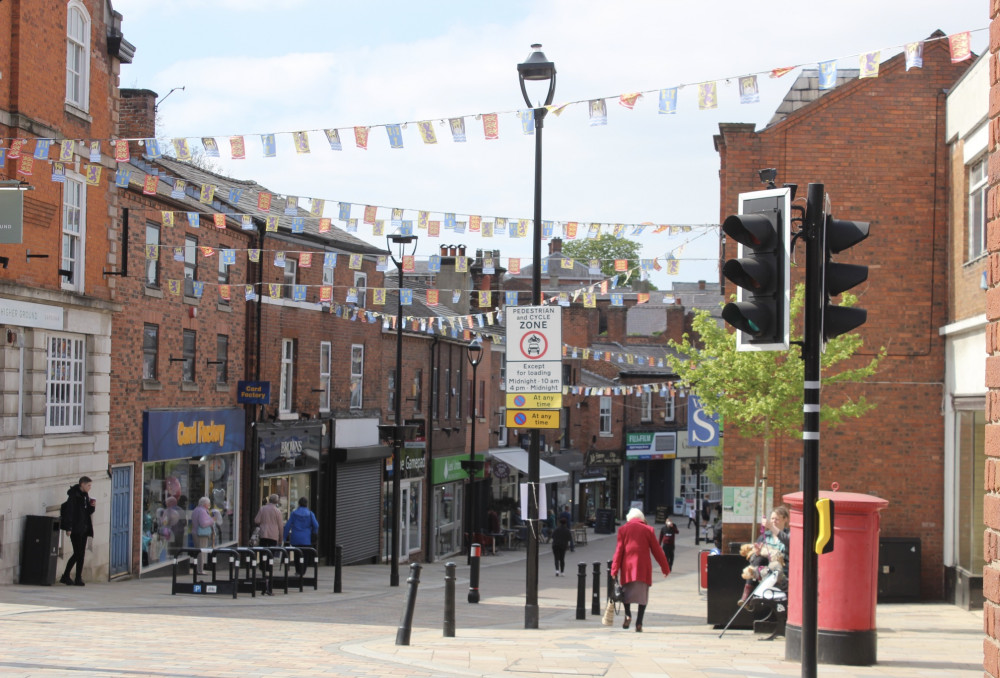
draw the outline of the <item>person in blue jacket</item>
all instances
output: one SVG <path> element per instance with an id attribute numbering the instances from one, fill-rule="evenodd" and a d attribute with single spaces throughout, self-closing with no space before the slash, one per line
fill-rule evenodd
<path id="1" fill-rule="evenodd" d="M 303 496 L 298 501 L 298 508 L 293 511 L 286 522 L 283 533 L 285 542 L 295 546 L 312 546 L 318 533 L 319 525 L 316 516 L 308 507 L 308 499 Z M 296 562 L 296 568 L 300 575 L 305 571 L 305 563 L 300 560 Z"/>

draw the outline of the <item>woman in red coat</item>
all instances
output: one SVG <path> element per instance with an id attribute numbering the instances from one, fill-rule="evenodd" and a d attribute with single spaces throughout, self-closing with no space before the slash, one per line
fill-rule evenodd
<path id="1" fill-rule="evenodd" d="M 670 569 L 664 553 L 658 543 L 654 530 L 646 523 L 644 513 L 639 508 L 632 508 L 626 515 L 627 522 L 617 532 L 617 545 L 613 561 L 611 573 L 621 583 L 624 593 L 624 601 L 625 615 L 623 628 L 628 630 L 631 620 L 630 603 L 636 603 L 638 608 L 635 630 L 641 633 L 644 613 L 648 602 L 648 590 L 652 583 L 652 569 L 649 555 L 652 554 L 656 559 L 664 576 L 669 575 Z"/>

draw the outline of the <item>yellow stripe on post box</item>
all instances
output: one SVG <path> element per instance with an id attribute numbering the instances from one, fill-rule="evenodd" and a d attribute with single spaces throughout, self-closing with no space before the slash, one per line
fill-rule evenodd
<path id="1" fill-rule="evenodd" d="M 562 406 L 562 393 L 530 393 L 510 394 L 509 392 L 506 396 L 506 407 L 514 409 L 560 409 Z"/>
<path id="2" fill-rule="evenodd" d="M 519 428 L 560 429 L 560 410 L 514 410 L 508 409 L 506 412 L 506 426 L 509 428 Z"/>

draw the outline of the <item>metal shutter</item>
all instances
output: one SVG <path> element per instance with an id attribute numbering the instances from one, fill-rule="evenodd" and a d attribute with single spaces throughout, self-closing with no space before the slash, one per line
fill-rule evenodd
<path id="1" fill-rule="evenodd" d="M 362 562 L 377 562 L 379 549 L 381 474 L 383 459 L 353 463 L 339 464 L 337 471 L 337 492 L 336 525 L 337 540 L 342 547 L 342 561 L 344 565 Z"/>

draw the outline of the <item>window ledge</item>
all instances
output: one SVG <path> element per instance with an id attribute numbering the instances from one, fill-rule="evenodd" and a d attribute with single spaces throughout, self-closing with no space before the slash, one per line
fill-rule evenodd
<path id="1" fill-rule="evenodd" d="M 189 296 L 185 294 L 183 297 L 183 303 L 191 305 L 200 305 L 201 299 L 196 297 Z"/>
<path id="2" fill-rule="evenodd" d="M 81 109 L 74 104 L 66 100 L 64 107 L 65 112 L 89 123 L 93 123 L 93 119 L 86 110 Z"/>
<path id="3" fill-rule="evenodd" d="M 162 383 L 155 379 L 142 379 L 141 390 L 146 391 L 158 391 L 162 390 Z"/>
<path id="4" fill-rule="evenodd" d="M 181 391 L 188 392 L 197 392 L 199 389 L 198 384 L 194 382 L 184 381 L 181 384 Z"/>
<path id="5" fill-rule="evenodd" d="M 232 313 L 232 308 L 230 304 L 222 302 L 217 302 L 217 310 L 228 313 Z"/>
<path id="6" fill-rule="evenodd" d="M 162 299 L 164 295 L 162 289 L 155 287 L 150 286 L 147 284 L 144 288 L 144 292 L 145 296 L 153 297 Z"/>
<path id="7" fill-rule="evenodd" d="M 278 420 L 284 421 L 295 420 L 299 420 L 299 414 L 296 412 L 279 412 L 278 416 Z"/>
<path id="8" fill-rule="evenodd" d="M 610 432 L 601 432 L 600 431 L 599 436 L 605 438 L 610 438 L 614 436 L 614 434 Z"/>
<path id="9" fill-rule="evenodd" d="M 228 382 L 216 382 L 215 387 L 216 392 L 229 392 L 230 386 Z"/>

